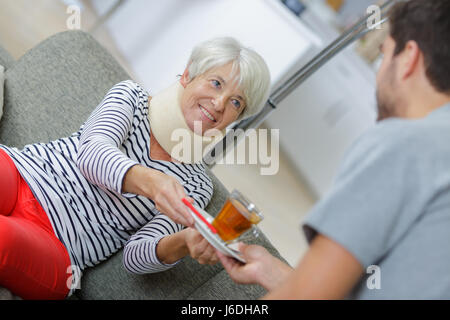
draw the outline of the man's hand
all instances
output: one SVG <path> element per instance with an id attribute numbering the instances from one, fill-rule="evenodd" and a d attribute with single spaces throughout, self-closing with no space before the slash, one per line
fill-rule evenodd
<path id="1" fill-rule="evenodd" d="M 247 263 L 244 264 L 233 258 L 226 256 L 217 250 L 217 255 L 233 281 L 243 284 L 257 284 L 261 285 L 266 289 L 270 291 L 280 285 L 288 275 L 292 272 L 292 268 L 286 264 L 274 257 L 263 247 L 256 245 L 247 245 L 243 243 L 239 243 L 239 249 Z"/>
<path id="2" fill-rule="evenodd" d="M 217 253 L 226 270 L 234 281 L 241 283 L 253 283 L 260 284 L 270 292 L 263 298 L 270 299 L 344 299 L 361 277 L 363 269 L 358 260 L 348 251 L 338 243 L 318 233 L 313 241 L 310 248 L 301 260 L 297 267 L 293 269 L 274 257 L 262 247 L 258 246 L 241 244 L 240 249 L 248 264 L 243 264 L 232 258 L 226 257 L 219 252 Z"/>

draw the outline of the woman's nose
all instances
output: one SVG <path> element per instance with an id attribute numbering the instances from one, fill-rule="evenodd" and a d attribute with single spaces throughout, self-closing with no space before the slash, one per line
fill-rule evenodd
<path id="1" fill-rule="evenodd" d="M 225 98 L 223 96 L 220 96 L 213 98 L 211 101 L 215 111 L 220 112 L 222 112 L 224 110 L 225 104 Z"/>

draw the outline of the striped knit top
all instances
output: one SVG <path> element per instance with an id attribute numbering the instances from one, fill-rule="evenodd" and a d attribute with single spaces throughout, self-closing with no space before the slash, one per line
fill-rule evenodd
<path id="1" fill-rule="evenodd" d="M 125 245 L 123 262 L 127 270 L 136 273 L 147 273 L 164 271 L 177 263 L 169 265 L 160 262 L 156 254 L 156 245 L 160 239 L 183 229 L 182 225 L 174 223 L 171 219 L 157 210 L 152 200 L 142 196 L 122 192 L 122 183 L 127 170 L 137 164 L 158 170 L 177 179 L 184 188 L 187 195 L 193 198 L 198 206 L 205 208 L 211 198 L 213 191 L 212 181 L 207 175 L 203 164 L 185 164 L 150 159 L 150 127 L 148 119 L 148 94 L 140 85 L 130 80 L 117 83 L 107 94 L 80 129 L 69 137 L 46 143 L 38 143 L 25 146 L 22 150 L 1 145 L 0 147 L 8 153 L 40 204 L 47 213 L 56 235 L 67 248 L 72 264 L 82 270 L 89 266 L 93 266 L 106 259 Z M 81 276 L 74 272 L 72 281 L 77 284 Z"/>

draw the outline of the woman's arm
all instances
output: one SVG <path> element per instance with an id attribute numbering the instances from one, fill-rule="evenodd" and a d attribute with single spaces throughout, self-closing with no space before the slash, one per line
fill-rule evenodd
<path id="1" fill-rule="evenodd" d="M 118 194 L 122 194 L 122 189 L 123 179 L 127 171 L 138 163 L 129 158 L 122 152 L 119 149 L 127 137 L 132 127 L 133 116 L 139 99 L 131 81 L 123 81 L 111 88 L 102 101 L 92 113 L 84 125 L 80 137 L 77 158 L 77 165 L 82 173 L 90 182 L 99 186 L 105 188 Z"/>
<path id="2" fill-rule="evenodd" d="M 156 248 L 156 253 L 158 258 L 162 263 L 167 264 L 172 264 L 176 262 L 184 257 L 190 253 L 186 244 L 186 232 L 187 228 L 174 234 L 169 235 L 161 239 L 158 244 Z"/>
<path id="3" fill-rule="evenodd" d="M 124 249 L 123 262 L 125 268 L 130 272 L 140 274 L 161 272 L 169 269 L 174 266 L 184 257 L 189 255 L 202 264 L 214 264 L 218 262 L 218 258 L 214 249 L 198 231 L 192 228 L 188 228 L 181 230 L 183 226 L 175 223 L 164 215 L 159 215 L 150 222 L 129 239 Z"/>
<path id="4" fill-rule="evenodd" d="M 139 95 L 132 81 L 123 81 L 114 86 L 108 93 L 86 122 L 81 133 L 77 157 L 77 166 L 85 177 L 92 183 L 126 197 L 141 195 L 153 200 L 158 210 L 168 215 L 175 221 L 188 226 L 193 225 L 193 219 L 181 201 L 186 195 L 183 188 L 176 179 L 153 169 L 144 167 L 121 152 L 120 147 L 127 138 L 133 127 L 133 120 L 139 101 Z"/>
<path id="5" fill-rule="evenodd" d="M 160 214 L 151 221 L 134 235 L 130 239 L 125 246 L 123 259 L 125 268 L 129 271 L 135 273 L 151 273 L 163 271 L 172 267 L 182 258 L 188 255 L 195 259 L 202 264 L 215 264 L 218 260 L 215 250 L 201 235 L 198 231 L 192 228 L 185 228 L 180 224 L 174 223 L 167 215 Z M 190 189 L 189 196 L 195 200 L 196 205 L 204 209 L 210 201 L 213 191 L 213 187 L 211 179 L 207 176 L 205 172 L 199 168 L 191 169 L 186 169 L 185 173 L 189 173 L 191 178 L 193 189 Z M 138 170 L 135 174 L 139 174 Z"/>
<path id="6" fill-rule="evenodd" d="M 170 218 L 163 214 L 159 214 L 132 236 L 124 246 L 123 263 L 124 267 L 130 272 L 140 274 L 160 272 L 169 269 L 175 265 L 176 261 L 166 263 L 159 258 L 157 251 L 157 247 L 160 241 L 170 235 L 176 234 L 183 229 L 182 225 L 174 223 Z"/>
<path id="7" fill-rule="evenodd" d="M 188 255 L 197 260 L 201 264 L 208 264 L 212 265 L 218 262 L 218 258 L 216 254 L 215 249 L 195 228 L 187 228 L 177 233 L 173 234 L 161 239 L 161 240 L 157 246 L 157 256 L 163 263 L 172 264 Z"/>
<path id="8" fill-rule="evenodd" d="M 134 165 L 125 175 L 122 190 L 126 193 L 139 194 L 151 199 L 155 202 L 156 209 L 172 218 L 177 223 L 188 226 L 192 226 L 195 221 L 182 201 L 183 198 L 186 198 L 192 202 L 195 200 L 187 196 L 182 185 L 173 177 L 156 170 L 139 165 Z"/>
<path id="9" fill-rule="evenodd" d="M 264 299 L 344 299 L 362 276 L 363 268 L 357 259 L 343 247 L 334 241 L 324 236 L 319 234 L 313 241 L 310 248 L 297 267 L 286 279 L 283 284 L 269 293 Z"/>

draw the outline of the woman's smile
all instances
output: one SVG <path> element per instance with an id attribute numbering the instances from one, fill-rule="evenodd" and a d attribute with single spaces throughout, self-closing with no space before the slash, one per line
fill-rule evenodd
<path id="1" fill-rule="evenodd" d="M 214 123 L 218 122 L 217 121 L 215 117 L 204 107 L 200 104 L 198 105 L 202 115 L 207 118 L 204 120 L 209 120 Z"/>

